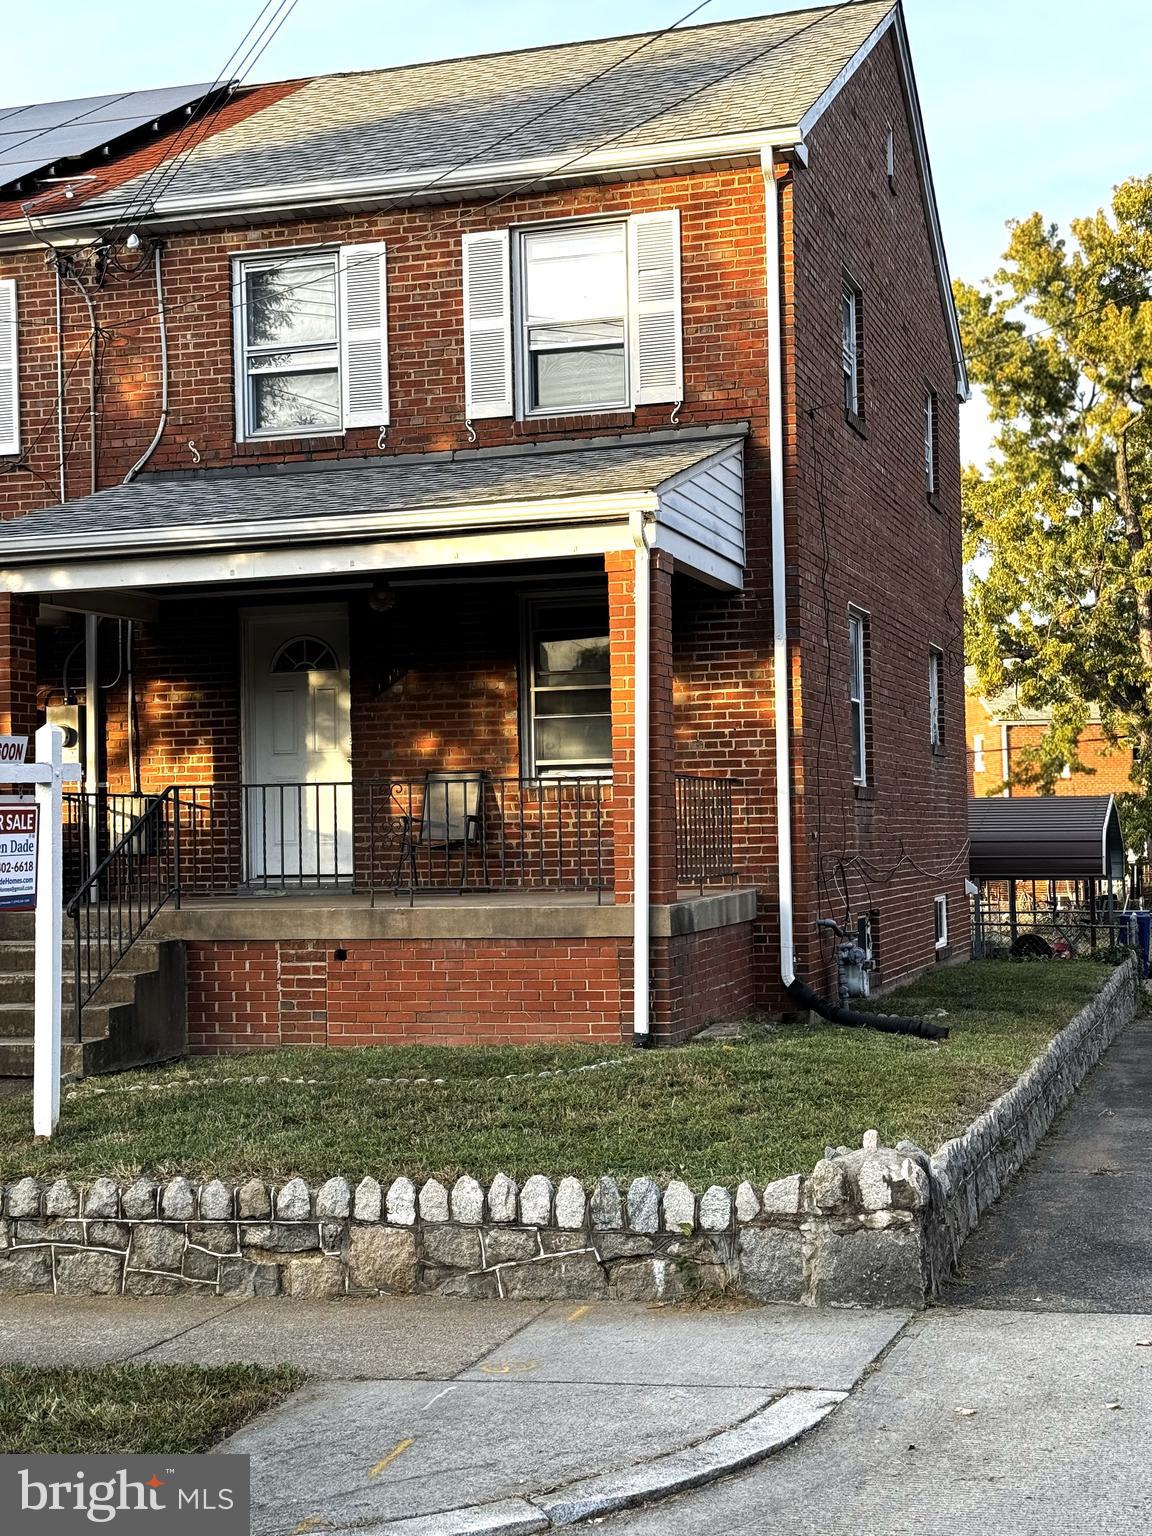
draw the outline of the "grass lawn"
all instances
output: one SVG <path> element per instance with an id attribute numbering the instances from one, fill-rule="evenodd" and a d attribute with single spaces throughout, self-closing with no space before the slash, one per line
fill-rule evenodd
<path id="1" fill-rule="evenodd" d="M 279 1402 L 303 1383 L 302 1373 L 288 1368 L 117 1365 L 95 1368 L 44 1369 L 27 1366 L 0 1366 L 0 1454 L 131 1454 L 203 1452 L 263 1410 Z"/>
<path id="2" fill-rule="evenodd" d="M 792 1027 L 750 1026 L 741 1040 L 646 1052 L 618 1047 L 313 1049 L 195 1060 L 172 1067 L 94 1079 L 65 1092 L 58 1134 L 49 1144 L 33 1144 L 27 1096 L 0 1101 L 0 1177 L 153 1173 L 327 1177 L 438 1177 L 551 1174 L 681 1177 L 698 1186 L 770 1178 L 810 1169 L 827 1144 L 858 1144 L 863 1131 L 874 1126 L 887 1143 L 908 1136 L 931 1151 L 989 1103 L 1096 992 L 1111 972 L 1098 964 L 980 962 L 936 971 L 882 1003 L 887 1012 L 946 1013 L 952 1037 L 943 1045 L 823 1024 Z M 370 1084 L 370 1077 L 423 1077 L 442 1080 Z M 569 1070 L 600 1061 L 620 1063 L 587 1073 Z M 567 1069 L 545 1077 L 506 1076 Z M 264 1083 L 240 1081 L 264 1073 Z"/>

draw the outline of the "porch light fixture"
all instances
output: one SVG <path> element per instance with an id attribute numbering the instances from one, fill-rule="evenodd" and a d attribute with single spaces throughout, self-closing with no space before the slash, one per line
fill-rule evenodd
<path id="1" fill-rule="evenodd" d="M 368 604 L 372 611 L 383 614 L 392 611 L 396 602 L 396 593 L 386 582 L 374 587 L 369 595 Z"/>

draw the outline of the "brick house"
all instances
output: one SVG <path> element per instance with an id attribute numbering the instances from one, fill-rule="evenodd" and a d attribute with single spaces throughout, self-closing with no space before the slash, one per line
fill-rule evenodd
<path id="1" fill-rule="evenodd" d="M 1049 713 L 1023 707 L 1011 692 L 991 697 L 982 694 L 973 675 L 969 676 L 965 699 L 965 716 L 969 795 L 978 798 L 1002 795 L 1011 797 L 1039 795 L 1039 788 L 1021 782 L 1009 783 L 1012 774 L 1024 766 L 1024 754 L 1041 743 L 1051 724 Z M 1064 796 L 1112 795 L 1132 792 L 1132 748 L 1108 740 L 1097 712 L 1092 714 L 1078 741 L 1078 765 L 1066 764 L 1051 793 Z"/>
<path id="2" fill-rule="evenodd" d="M 96 984 L 119 954 L 100 914 L 137 893 L 132 931 L 184 944 L 190 1047 L 210 1051 L 310 1042 L 680 1040 L 708 1021 L 787 1006 L 792 977 L 835 989 L 834 939 L 817 920 L 870 918 L 879 986 L 967 952 L 957 404 L 966 382 L 903 16 L 884 0 L 624 38 L 183 97 L 64 167 L 22 166 L 0 205 L 0 515 L 0 730 L 26 731 L 45 715 L 75 727 L 86 792 L 71 803 L 74 890 L 108 859 L 81 925 Z"/>

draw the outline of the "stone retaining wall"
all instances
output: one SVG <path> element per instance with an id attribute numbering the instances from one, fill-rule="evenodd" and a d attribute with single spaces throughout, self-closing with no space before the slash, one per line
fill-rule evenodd
<path id="1" fill-rule="evenodd" d="M 426 1292 L 486 1298 L 667 1300 L 728 1292 L 761 1300 L 840 1305 L 920 1306 L 939 1284 L 971 1227 L 1023 1161 L 1119 1029 L 1135 1015 L 1139 985 L 1133 963 L 1120 968 L 1007 1094 L 932 1158 L 910 1142 L 884 1149 L 869 1131 L 860 1150 L 829 1149 L 809 1175 L 782 1178 L 763 1188 L 714 1186 L 698 1194 L 683 1183 L 637 1178 L 624 1188 L 605 1176 L 588 1191 L 577 1179 L 528 1178 L 521 1187 L 501 1174 L 486 1188 L 468 1176 L 448 1188 L 433 1179 L 418 1187 L 402 1176 L 385 1189 L 371 1177 L 354 1187 L 338 1176 L 315 1188 L 296 1178 L 276 1187 L 254 1179 L 244 1183 L 97 1179 L 89 1184 L 26 1178 L 5 1187 L 0 1225 L 0 1291 L 143 1295 L 198 1294 L 321 1298 Z"/>

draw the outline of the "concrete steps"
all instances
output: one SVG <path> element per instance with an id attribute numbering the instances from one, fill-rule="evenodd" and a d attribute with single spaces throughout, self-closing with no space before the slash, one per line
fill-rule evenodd
<path id="1" fill-rule="evenodd" d="M 187 1045 L 184 952 L 182 942 L 141 939 L 135 943 L 83 1010 L 83 1039 L 76 1040 L 74 1010 L 74 957 L 70 929 L 66 923 L 63 962 L 62 1072 L 74 1078 L 172 1059 L 185 1054 Z M 33 1069 L 35 951 L 32 914 L 0 912 L 0 1077 L 31 1076 Z"/>

